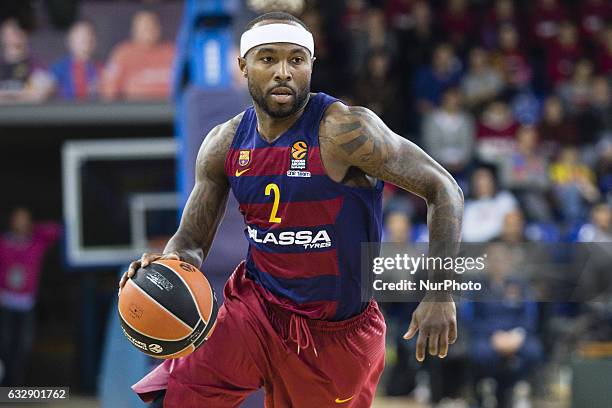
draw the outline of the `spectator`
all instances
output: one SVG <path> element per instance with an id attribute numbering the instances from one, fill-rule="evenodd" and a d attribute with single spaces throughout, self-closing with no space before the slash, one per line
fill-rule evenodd
<path id="1" fill-rule="evenodd" d="M 612 21 L 612 3 L 605 0 L 584 0 L 580 2 L 579 18 L 580 24 L 580 30 L 583 36 L 593 45 L 596 43 L 597 38 L 605 28 L 606 21 Z"/>
<path id="2" fill-rule="evenodd" d="M 397 50 L 397 46 L 395 38 L 389 30 L 388 30 L 383 9 L 373 8 L 368 11 L 367 18 L 367 50 L 370 52 L 377 49 L 385 49 L 393 56 Z"/>
<path id="3" fill-rule="evenodd" d="M 54 76 L 58 93 L 63 99 L 74 100 L 95 99 L 97 95 L 101 70 L 101 65 L 93 59 L 96 43 L 96 34 L 93 24 L 87 21 L 78 21 L 73 24 L 68 33 L 66 42 L 69 51 L 69 55 L 62 58 L 52 66 L 51 71 Z"/>
<path id="4" fill-rule="evenodd" d="M 440 104 L 443 91 L 449 87 L 458 85 L 461 79 L 461 66 L 460 62 L 455 56 L 453 48 L 447 44 L 442 44 L 437 46 L 434 52 L 431 66 L 422 68 L 417 73 L 415 80 L 415 95 L 417 99 L 417 109 L 419 113 L 424 114 L 429 112 L 436 106 Z"/>
<path id="5" fill-rule="evenodd" d="M 569 21 L 564 21 L 559 26 L 559 35 L 548 45 L 547 60 L 548 65 L 547 67 L 548 79 L 553 90 L 561 81 L 566 80 L 572 76 L 575 63 L 579 60 L 583 53 L 582 48 L 578 41 L 578 34 L 575 26 Z"/>
<path id="6" fill-rule="evenodd" d="M 473 157 L 473 148 L 475 136 L 475 129 L 472 117 L 461 108 L 461 94 L 457 88 L 450 88 L 444 93 L 441 107 L 426 115 L 423 124 L 423 143 L 428 153 L 452 173 L 460 178 Z"/>
<path id="7" fill-rule="evenodd" d="M 559 27 L 562 21 L 568 18 L 568 13 L 564 6 L 557 0 L 538 0 L 535 8 L 532 9 L 530 19 L 530 33 L 532 43 L 544 50 L 554 39 L 559 33 Z"/>
<path id="8" fill-rule="evenodd" d="M 384 49 L 392 55 L 395 53 L 397 46 L 395 39 L 387 28 L 384 11 L 376 8 L 372 8 L 366 12 L 366 24 L 358 29 L 353 31 L 351 48 L 353 76 L 357 76 L 364 71 L 368 57 L 374 50 Z"/>
<path id="9" fill-rule="evenodd" d="M 411 16 L 413 23 L 409 30 L 399 35 L 399 48 L 402 52 L 398 55 L 401 66 L 410 69 L 410 67 L 421 67 L 429 63 L 432 59 L 432 53 L 439 38 L 438 34 L 435 28 L 435 23 L 432 19 L 432 13 L 429 3 L 421 0 L 414 3 Z"/>
<path id="10" fill-rule="evenodd" d="M 330 42 L 332 39 L 323 28 L 323 23 L 321 14 L 316 10 L 310 10 L 302 15 L 302 20 L 310 29 L 313 35 L 315 44 L 317 69 L 313 70 L 311 85 L 312 89 L 320 89 L 331 90 L 328 92 L 337 92 L 345 86 L 344 82 L 349 75 L 345 75 L 345 68 L 342 63 L 346 61 L 346 51 L 331 52 L 334 48 Z M 243 85 L 245 81 L 242 73 L 238 70 L 239 76 Z M 232 66 L 236 66 L 235 62 L 231 61 Z"/>
<path id="11" fill-rule="evenodd" d="M 572 76 L 570 80 L 562 82 L 559 87 L 558 93 L 568 112 L 573 116 L 580 114 L 583 110 L 587 108 L 589 102 L 593 78 L 593 66 L 590 60 L 586 59 L 581 59 L 576 65 Z"/>
<path id="12" fill-rule="evenodd" d="M 391 55 L 383 49 L 374 51 L 370 56 L 365 71 L 355 87 L 356 95 L 356 100 L 358 104 L 366 106 L 379 115 L 388 126 L 393 129 L 397 129 L 401 127 L 401 114 L 402 110 L 398 95 L 396 82 L 391 76 Z"/>
<path id="13" fill-rule="evenodd" d="M 0 238 L 0 325 L 0 353 L 6 365 L 6 374 L 3 385 L 8 386 L 23 386 L 28 357 L 34 340 L 35 318 L 35 307 L 43 259 L 47 250 L 60 237 L 60 226 L 54 223 L 34 224 L 30 212 L 24 208 L 17 208 L 12 213 L 10 219 L 10 230 Z"/>
<path id="14" fill-rule="evenodd" d="M 596 201 L 600 198 L 600 194 L 595 184 L 595 176 L 592 170 L 580 161 L 578 148 L 567 146 L 562 149 L 559 155 L 559 159 L 550 165 L 550 177 L 553 184 L 553 189 L 557 199 L 557 203 L 565 222 L 572 223 L 579 222 L 583 220 L 586 214 L 586 202 L 592 203 Z"/>
<path id="15" fill-rule="evenodd" d="M 385 3 L 385 10 L 387 21 L 390 23 L 391 27 L 397 30 L 402 31 L 408 30 L 414 23 L 412 15 L 412 11 L 414 0 L 390 0 Z"/>
<path id="16" fill-rule="evenodd" d="M 529 86 L 533 75 L 532 69 L 528 62 L 527 58 L 519 46 L 519 36 L 514 26 L 506 24 L 499 27 L 499 50 L 493 55 L 493 65 L 502 73 L 507 91 L 511 94 L 519 91 Z"/>
<path id="17" fill-rule="evenodd" d="M 605 76 L 600 76 L 593 79 L 589 93 L 590 96 L 587 107 L 580 117 L 581 129 L 581 133 L 586 141 L 597 141 L 605 137 L 606 134 L 612 134 L 612 94 L 610 82 Z"/>
<path id="18" fill-rule="evenodd" d="M 545 152 L 548 157 L 552 157 L 557 154 L 560 148 L 566 146 L 575 146 L 579 144 L 580 138 L 577 127 L 573 119 L 567 117 L 561 101 L 558 97 L 553 95 L 548 97 L 544 102 L 543 117 L 541 122 L 538 128 L 538 132 L 541 138 Z"/>
<path id="19" fill-rule="evenodd" d="M 602 194 L 607 197 L 608 201 L 612 203 L 612 134 L 610 136 L 599 141 L 595 147 L 595 149 L 598 154 L 595 163 L 595 169 L 599 188 Z"/>
<path id="20" fill-rule="evenodd" d="M 343 29 L 347 34 L 348 47 L 350 50 L 350 73 L 351 77 L 355 76 L 363 66 L 367 53 L 367 47 L 362 43 L 366 42 L 367 34 L 368 12 L 367 4 L 365 0 L 348 0 L 340 22 Z"/>
<path id="21" fill-rule="evenodd" d="M 471 109 L 480 112 L 484 104 L 495 98 L 503 88 L 503 82 L 500 72 L 492 68 L 489 62 L 487 52 L 479 46 L 472 49 L 469 55 L 469 70 L 464 77 L 461 84 L 462 90 L 466 101 L 466 105 Z"/>
<path id="22" fill-rule="evenodd" d="M 492 242 L 501 242 L 510 245 L 524 243 L 528 241 L 525 231 L 525 219 L 523 213 L 519 208 L 515 208 L 515 209 L 507 213 L 504 219 L 502 230 L 499 236 L 493 239 Z"/>
<path id="23" fill-rule="evenodd" d="M 599 54 L 597 60 L 598 72 L 603 75 L 612 75 L 612 23 L 608 25 L 608 26 L 602 34 L 601 37 L 601 44 L 598 48 L 599 50 Z"/>
<path id="24" fill-rule="evenodd" d="M 578 234 L 578 242 L 612 242 L 612 209 L 608 203 L 603 202 L 594 206 L 591 210 L 591 221 L 581 227 Z"/>
<path id="25" fill-rule="evenodd" d="M 409 205 L 398 200 L 393 202 L 389 203 L 388 207 L 385 212 L 385 235 L 384 242 L 394 243 L 404 245 L 408 244 L 411 240 L 412 230 L 412 226 L 409 214 L 412 211 Z"/>
<path id="26" fill-rule="evenodd" d="M 487 242 L 501 233 L 503 224 L 504 216 L 517 207 L 517 203 L 512 194 L 506 191 L 498 191 L 492 171 L 484 166 L 476 170 L 472 176 L 471 192 L 472 198 L 467 200 L 465 205 L 462 236 L 464 241 L 469 242 Z"/>
<path id="27" fill-rule="evenodd" d="M 472 39 L 472 35 L 475 31 L 476 27 L 476 19 L 474 14 L 470 11 L 466 0 L 448 0 L 446 8 L 442 14 L 441 19 L 441 23 L 447 33 L 449 42 L 453 45 L 456 50 L 464 50 L 468 42 Z"/>
<path id="28" fill-rule="evenodd" d="M 488 50 L 498 46 L 498 28 L 503 25 L 508 25 L 513 26 L 516 32 L 520 32 L 518 18 L 514 4 L 512 0 L 496 0 L 492 8 L 486 13 L 481 34 L 482 43 Z"/>
<path id="29" fill-rule="evenodd" d="M 592 40 L 596 39 L 603 30 L 607 21 L 612 20 L 612 5 L 609 1 L 603 0 L 585 0 L 580 2 L 580 9 L 579 13 L 580 19 L 580 30 L 585 37 L 592 41 Z"/>
<path id="30" fill-rule="evenodd" d="M 535 128 L 528 126 L 523 126 L 517 133 L 517 141 L 516 150 L 502 162 L 502 174 L 503 186 L 512 190 L 531 220 L 548 221 L 552 219 L 550 208 L 547 202 L 546 195 L 550 185 L 547 172 L 548 164 L 546 159 L 538 149 L 538 134 Z"/>
<path id="31" fill-rule="evenodd" d="M 498 164 L 502 158 L 514 151 L 515 139 L 516 133 L 519 127 L 519 123 L 515 120 L 509 107 L 505 102 L 498 100 L 490 103 L 483 112 L 477 125 L 477 154 L 481 161 Z"/>
<path id="32" fill-rule="evenodd" d="M 513 260 L 511 249 L 502 244 L 494 244 L 488 248 L 487 274 L 482 284 L 492 301 L 473 302 L 463 306 L 463 314 L 468 321 L 468 326 L 471 349 L 469 355 L 474 364 L 476 380 L 495 381 L 497 406 L 501 407 L 530 405 L 509 405 L 512 400 L 516 404 L 522 387 L 527 385 L 524 381 L 542 357 L 543 353 L 541 344 L 536 334 L 538 323 L 538 308 L 524 280 L 516 276 L 521 266 Z M 528 404 L 527 396 L 523 395 L 523 403 Z"/>
<path id="33" fill-rule="evenodd" d="M 44 101 L 51 94 L 53 81 L 44 68 L 31 57 L 30 52 L 27 33 L 21 28 L 15 20 L 10 19 L 3 22 L 0 28 L 0 40 L 2 44 L 2 59 L 0 63 L 0 104 L 27 103 L 36 103 Z"/>
<path id="34" fill-rule="evenodd" d="M 104 98 L 108 100 L 124 99 L 135 100 L 167 99 L 170 93 L 171 71 L 174 52 L 173 46 L 169 43 L 160 42 L 161 29 L 158 16 L 154 13 L 149 11 L 139 11 L 132 19 L 132 39 L 117 46 L 113 51 L 109 61 L 104 71 L 101 91 Z"/>

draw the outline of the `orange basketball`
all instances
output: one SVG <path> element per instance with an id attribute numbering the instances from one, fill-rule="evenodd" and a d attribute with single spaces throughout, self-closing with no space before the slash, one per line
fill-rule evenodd
<path id="1" fill-rule="evenodd" d="M 216 321 L 218 306 L 214 291 L 202 272 L 190 264 L 174 260 L 159 260 L 137 271 L 133 277 L 127 281 L 120 294 L 118 304 L 120 322 L 124 333 L 130 342 L 143 352 L 154 357 L 164 359 L 181 357 L 189 354 L 204 343 L 213 331 Z"/>

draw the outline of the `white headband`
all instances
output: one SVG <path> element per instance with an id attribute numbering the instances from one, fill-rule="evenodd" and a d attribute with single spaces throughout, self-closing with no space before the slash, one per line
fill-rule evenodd
<path id="1" fill-rule="evenodd" d="M 311 56 L 314 56 L 314 40 L 311 33 L 301 26 L 290 24 L 277 23 L 258 26 L 250 29 L 242 34 L 240 44 L 240 55 L 244 58 L 247 52 L 251 49 L 262 44 L 275 43 L 292 43 L 304 47 L 310 51 Z"/>

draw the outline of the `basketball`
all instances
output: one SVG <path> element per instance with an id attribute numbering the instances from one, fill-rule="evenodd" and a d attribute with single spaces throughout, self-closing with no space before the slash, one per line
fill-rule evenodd
<path id="1" fill-rule="evenodd" d="M 188 355 L 204 343 L 213 331 L 216 321 L 218 306 L 213 289 L 203 273 L 189 263 L 173 260 L 160 260 L 137 270 L 133 278 L 128 280 L 119 297 L 118 306 L 119 317 L 123 332 L 130 342 L 141 351 L 153 357 L 164 359 L 176 358 Z"/>

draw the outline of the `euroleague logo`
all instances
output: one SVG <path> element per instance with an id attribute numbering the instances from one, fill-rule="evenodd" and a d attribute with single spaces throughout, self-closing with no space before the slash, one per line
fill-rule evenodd
<path id="1" fill-rule="evenodd" d="M 160 346 L 160 345 L 153 343 L 148 346 L 149 351 L 150 351 L 157 354 L 161 353 L 163 351 L 163 347 Z"/>
<path id="2" fill-rule="evenodd" d="M 305 141 L 298 141 L 293 144 L 291 151 L 291 155 L 294 160 L 303 160 L 306 156 L 308 151 L 308 147 Z"/>
<path id="3" fill-rule="evenodd" d="M 287 172 L 287 176 L 292 177 L 310 177 L 311 173 L 305 170 L 307 166 L 308 146 L 306 142 L 301 140 L 294 143 L 291 148 L 290 159 L 290 168 Z"/>

